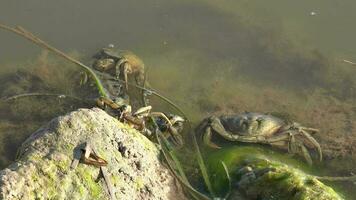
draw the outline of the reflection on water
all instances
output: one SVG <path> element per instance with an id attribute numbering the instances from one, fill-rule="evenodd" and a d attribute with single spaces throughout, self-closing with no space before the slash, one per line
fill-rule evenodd
<path id="1" fill-rule="evenodd" d="M 355 2 L 350 0 L 336 2 L 331 0 L 299 1 L 272 0 L 267 2 L 242 0 L 236 1 L 226 1 L 200 0 L 195 2 L 154 0 L 146 1 L 119 1 L 115 0 L 99 1 L 88 0 L 74 1 L 65 0 L 51 2 L 40 0 L 25 1 L 13 0 L 2 0 L 0 4 L 0 22 L 11 25 L 22 25 L 60 49 L 67 51 L 78 51 L 84 61 L 102 46 L 112 43 L 123 49 L 130 49 L 141 57 L 148 68 L 149 83 L 159 91 L 172 99 L 184 109 L 195 122 L 211 114 L 241 112 L 246 110 L 260 112 L 281 112 L 287 114 L 293 119 L 311 127 L 319 128 L 321 133 L 315 136 L 321 144 L 326 156 L 325 167 L 337 173 L 345 173 L 354 170 L 356 162 L 356 121 L 356 67 L 339 61 L 343 59 L 356 59 L 356 45 L 353 39 L 356 31 L 353 25 Z M 93 92 L 91 87 L 84 88 L 77 85 L 80 76 L 77 68 L 60 59 L 37 57 L 40 53 L 39 49 L 26 41 L 0 30 L 0 81 L 1 95 L 6 96 L 19 93 L 40 91 L 65 93 L 83 97 L 92 97 Z M 9 106 L 1 103 L 1 116 L 0 137 L 2 145 L 1 166 L 6 166 L 10 160 L 14 158 L 16 147 L 27 135 L 54 116 L 67 112 L 81 106 L 69 101 L 59 105 L 48 99 L 35 99 L 17 100 Z M 170 108 L 157 99 L 152 100 L 155 110 L 165 110 Z"/>

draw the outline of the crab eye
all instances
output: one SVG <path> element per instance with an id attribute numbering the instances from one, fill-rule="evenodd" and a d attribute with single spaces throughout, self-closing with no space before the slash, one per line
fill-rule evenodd
<path id="1" fill-rule="evenodd" d="M 260 117 L 256 119 L 257 123 L 258 123 L 258 127 L 260 127 L 262 124 L 264 120 L 264 119 Z"/>
<path id="2" fill-rule="evenodd" d="M 241 130 L 246 130 L 247 128 L 247 124 L 248 123 L 244 122 L 241 127 L 243 129 Z"/>
<path id="3" fill-rule="evenodd" d="M 244 117 L 238 120 L 236 120 L 236 124 L 238 127 L 242 127 L 245 122 L 246 122 L 247 118 Z"/>

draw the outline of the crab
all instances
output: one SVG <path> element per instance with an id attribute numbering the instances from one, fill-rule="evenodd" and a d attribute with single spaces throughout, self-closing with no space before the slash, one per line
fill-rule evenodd
<path id="1" fill-rule="evenodd" d="M 197 129 L 198 132 L 203 132 L 202 137 L 204 143 L 213 148 L 221 148 L 211 140 L 214 132 L 228 141 L 250 143 L 268 144 L 279 149 L 288 150 L 289 153 L 302 155 L 309 165 L 313 164 L 309 150 L 314 149 L 318 152 L 319 161 L 322 161 L 322 153 L 320 145 L 312 136 L 314 134 L 320 131 L 318 129 L 310 128 L 301 126 L 299 123 L 294 122 L 290 122 L 268 114 L 246 112 L 241 114 L 231 115 L 223 115 L 219 117 L 212 116 L 204 120 Z"/>
<path id="2" fill-rule="evenodd" d="M 138 56 L 131 52 L 126 50 L 121 50 L 115 49 L 113 45 L 109 45 L 108 47 L 101 49 L 98 53 L 93 56 L 96 59 L 93 64 L 93 68 L 101 72 L 106 72 L 116 77 L 114 78 L 120 79 L 122 75 L 124 79 L 125 83 L 126 90 L 128 90 L 128 75 L 130 74 L 134 75 L 135 79 L 137 85 L 143 86 L 145 77 L 144 76 L 144 64 L 142 60 Z"/>
<path id="3" fill-rule="evenodd" d="M 97 106 L 107 111 L 109 107 L 111 111 L 110 113 L 118 118 L 118 120 L 127 124 L 128 124 L 142 133 L 148 136 L 150 136 L 152 132 L 149 127 L 145 125 L 148 120 L 151 116 L 157 125 L 159 130 L 164 133 L 168 135 L 177 146 L 183 146 L 183 140 L 180 134 L 184 127 L 184 122 L 185 120 L 181 117 L 177 115 L 171 114 L 167 114 L 160 112 L 152 112 L 152 106 L 147 106 L 139 108 L 134 114 L 130 105 L 126 104 L 119 104 L 108 98 L 104 97 L 97 98 Z"/>

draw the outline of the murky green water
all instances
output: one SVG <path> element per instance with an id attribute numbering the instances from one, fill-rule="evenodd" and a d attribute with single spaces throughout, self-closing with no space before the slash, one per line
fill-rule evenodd
<path id="1" fill-rule="evenodd" d="M 87 62 L 87 58 L 100 48 L 111 43 L 123 49 L 130 49 L 141 57 L 148 68 L 148 77 L 150 84 L 164 95 L 173 99 L 196 122 L 211 114 L 232 113 L 247 111 L 287 113 L 292 119 L 312 127 L 319 128 L 322 132 L 315 137 L 321 144 L 326 156 L 322 168 L 335 175 L 344 175 L 354 170 L 356 163 L 356 67 L 341 61 L 346 60 L 356 61 L 356 42 L 353 37 L 356 33 L 356 28 L 353 22 L 356 17 L 356 2 L 349 0 L 339 1 L 325 0 L 303 1 L 281 0 L 262 1 L 240 0 L 236 1 L 220 0 L 172 1 L 154 0 L 143 1 L 133 0 L 125 1 L 111 0 L 103 1 L 83 0 L 71 1 L 67 0 L 55 1 L 33 0 L 29 1 L 9 0 L 1 0 L 0 5 L 0 22 L 10 25 L 21 25 L 60 49 L 78 55 L 82 61 Z M 7 96 L 20 93 L 41 91 L 63 93 L 86 97 L 92 94 L 92 88 L 78 86 L 79 72 L 76 67 L 62 60 L 40 54 L 41 50 L 23 39 L 4 31 L 0 31 L 0 74 L 1 96 Z M 37 98 L 15 101 L 10 106 L 2 102 L 0 106 L 0 122 L 1 155 L 0 165 L 4 168 L 14 157 L 16 148 L 28 134 L 53 117 L 84 105 L 71 101 L 62 101 Z M 169 106 L 156 99 L 152 102 L 156 110 L 169 110 Z M 353 191 L 356 187 L 346 183 L 338 187 L 343 188 L 349 195 L 354 197 Z"/>

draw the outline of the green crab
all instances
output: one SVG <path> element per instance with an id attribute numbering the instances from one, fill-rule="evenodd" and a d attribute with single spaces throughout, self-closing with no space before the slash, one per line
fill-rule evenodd
<path id="1" fill-rule="evenodd" d="M 115 76 L 118 80 L 122 73 L 125 82 L 126 90 L 128 89 L 128 75 L 130 74 L 134 75 L 136 82 L 139 86 L 143 86 L 145 77 L 144 74 L 144 64 L 142 60 L 136 55 L 130 51 L 115 49 L 113 45 L 109 45 L 108 47 L 101 49 L 98 53 L 93 56 L 96 59 L 93 64 L 93 68 L 101 72 L 105 72 Z"/>
<path id="2" fill-rule="evenodd" d="M 242 114 L 230 115 L 225 115 L 218 117 L 212 116 L 204 120 L 197 128 L 197 132 L 202 133 L 202 138 L 205 144 L 214 148 L 220 148 L 219 146 L 212 142 L 212 135 L 215 133 L 222 136 L 225 140 L 249 143 L 267 144 L 280 149 L 286 150 L 290 153 L 296 153 L 302 155 L 309 164 L 312 165 L 312 159 L 308 149 L 315 149 L 318 154 L 319 160 L 322 161 L 322 153 L 320 145 L 312 136 L 314 134 L 319 132 L 317 129 L 304 127 L 297 123 L 293 122 L 289 122 L 268 114 L 254 113 L 247 112 Z"/>

